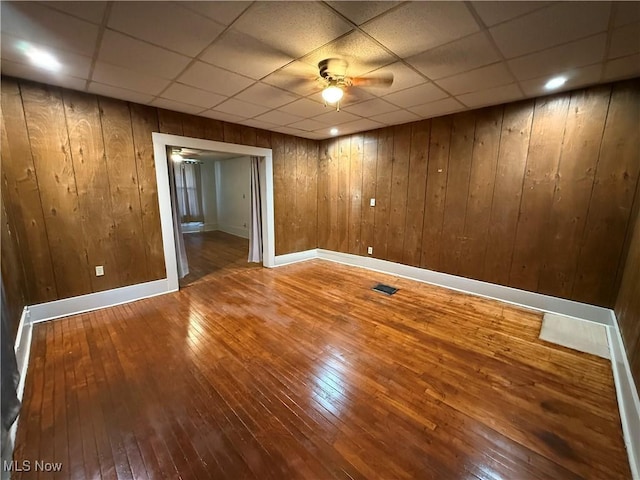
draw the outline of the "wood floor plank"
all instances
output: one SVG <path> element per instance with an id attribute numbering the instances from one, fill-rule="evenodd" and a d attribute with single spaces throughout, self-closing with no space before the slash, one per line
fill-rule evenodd
<path id="1" fill-rule="evenodd" d="M 41 458 L 66 464 L 59 478 L 308 479 L 420 478 L 525 479 L 630 478 L 609 361 L 539 340 L 540 313 L 380 273 L 317 260 L 272 269 L 246 264 L 247 241 L 215 231 L 185 236 L 192 273 L 179 292 L 34 326 L 32 354 L 14 460 Z M 370 290 L 379 281 L 400 288 L 391 298 Z M 16 478 L 38 478 L 26 472 Z"/>

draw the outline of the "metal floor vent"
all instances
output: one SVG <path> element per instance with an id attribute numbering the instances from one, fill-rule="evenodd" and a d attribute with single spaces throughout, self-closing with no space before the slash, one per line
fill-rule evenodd
<path id="1" fill-rule="evenodd" d="M 392 295 L 398 291 L 398 289 L 388 285 L 382 284 L 377 284 L 372 290 L 377 291 L 383 293 L 387 295 Z"/>

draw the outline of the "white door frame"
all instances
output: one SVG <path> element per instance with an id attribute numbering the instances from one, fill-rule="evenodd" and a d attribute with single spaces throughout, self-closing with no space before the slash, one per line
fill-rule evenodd
<path id="1" fill-rule="evenodd" d="M 172 215 L 172 211 L 168 172 L 167 146 L 181 147 L 237 154 L 241 156 L 256 156 L 263 157 L 264 161 L 260 162 L 260 175 L 264 182 L 261 191 L 263 242 L 263 265 L 270 268 L 275 266 L 275 240 L 273 190 L 273 162 L 271 149 L 201 139 L 153 132 L 152 132 L 158 198 L 166 272 L 169 291 L 178 290 L 179 285 Z"/>

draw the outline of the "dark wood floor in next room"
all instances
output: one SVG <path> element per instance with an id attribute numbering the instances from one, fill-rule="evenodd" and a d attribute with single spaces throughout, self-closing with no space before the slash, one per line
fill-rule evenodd
<path id="1" fill-rule="evenodd" d="M 35 326 L 32 351 L 14 459 L 64 462 L 64 470 L 53 478 L 94 479 L 142 479 L 147 478 L 368 479 L 621 479 L 630 478 L 609 361 L 538 340 L 542 316 L 527 310 L 365 270 L 317 260 L 273 269 L 247 269 L 205 276 L 176 293 Z M 391 297 L 370 290 L 379 280 L 401 288 Z M 18 479 L 37 478 L 34 472 L 14 475 Z"/>

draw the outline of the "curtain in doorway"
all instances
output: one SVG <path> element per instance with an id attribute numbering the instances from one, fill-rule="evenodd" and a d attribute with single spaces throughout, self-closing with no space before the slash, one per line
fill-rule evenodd
<path id="1" fill-rule="evenodd" d="M 250 244 L 249 249 L 248 262 L 262 262 L 262 219 L 261 196 L 261 189 L 259 172 L 260 168 L 260 161 L 264 161 L 262 158 L 253 156 L 251 159 L 251 221 L 249 235 Z"/>
<path id="2" fill-rule="evenodd" d="M 3 282 L 0 286 L 1 309 L 1 334 L 0 338 L 1 346 L 1 443 L 4 454 L 4 449 L 8 444 L 8 438 L 11 427 L 18 415 L 20 407 L 20 402 L 17 396 L 17 391 L 19 380 L 19 373 L 12 338 L 11 330 L 8 324 L 10 320 L 10 314 L 5 297 Z"/>
<path id="3" fill-rule="evenodd" d="M 169 183 L 171 199 L 173 227 L 174 231 L 174 236 L 176 248 L 176 255 L 178 275 L 179 279 L 185 277 L 189 272 L 188 260 L 185 247 L 181 222 L 181 212 L 179 206 L 179 197 L 176 183 L 178 179 L 176 174 L 175 163 L 173 169 L 171 164 L 168 169 L 169 177 Z M 168 158 L 170 158 L 170 150 L 168 150 Z"/>
<path id="4" fill-rule="evenodd" d="M 184 161 L 182 162 L 174 163 L 174 171 L 176 182 L 176 192 L 178 203 L 178 208 L 181 215 L 180 219 L 182 223 L 197 222 L 204 222 L 203 208 L 201 174 L 200 164 L 195 162 Z"/>

